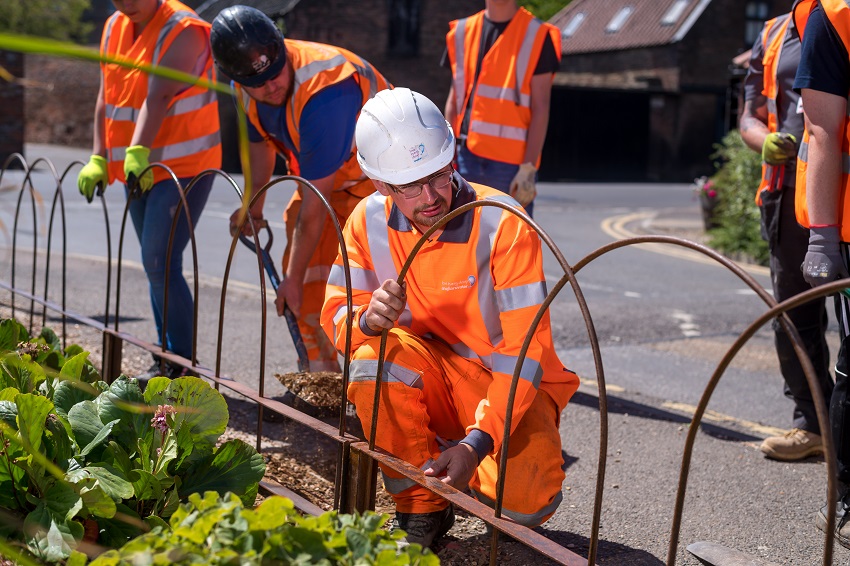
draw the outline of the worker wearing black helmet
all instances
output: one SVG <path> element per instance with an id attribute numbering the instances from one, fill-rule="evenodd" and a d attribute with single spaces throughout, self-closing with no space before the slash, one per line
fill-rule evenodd
<path id="1" fill-rule="evenodd" d="M 265 14 L 252 7 L 238 5 L 222 10 L 213 21 L 210 41 L 217 66 L 234 81 L 237 101 L 249 119 L 249 162 L 252 192 L 256 192 L 269 181 L 273 173 L 276 152 L 288 157 L 291 171 L 307 179 L 328 199 L 341 223 L 345 221 L 357 203 L 374 191 L 374 187 L 361 171 L 353 149 L 355 123 L 363 104 L 377 92 L 390 86 L 383 76 L 362 58 L 342 48 L 310 42 L 287 39 Z M 338 248 L 335 230 L 319 198 L 310 191 L 298 188 L 284 214 L 288 242 L 283 257 L 284 279 L 278 289 L 275 303 L 280 316 L 286 304 L 296 314 L 310 361 L 310 371 L 339 371 L 336 350 L 321 330 L 319 320 L 327 278 Z M 250 211 L 251 220 L 263 220 L 263 198 Z M 241 209 L 231 215 L 231 230 L 235 229 L 240 220 Z M 244 232 L 250 234 L 250 226 L 246 222 Z"/>

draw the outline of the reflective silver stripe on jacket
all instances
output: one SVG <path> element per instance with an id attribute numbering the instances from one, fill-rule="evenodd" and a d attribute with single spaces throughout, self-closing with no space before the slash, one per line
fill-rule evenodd
<path id="1" fill-rule="evenodd" d="M 166 117 L 178 116 L 199 110 L 208 105 L 216 101 L 216 95 L 214 91 L 210 90 L 205 90 L 204 92 L 188 97 L 176 100 L 171 106 L 167 112 Z M 128 106 L 119 106 L 108 104 L 105 107 L 106 117 L 112 121 L 136 123 L 141 109 Z M 211 80 L 211 72 L 208 72 L 206 77 Z"/>
<path id="2" fill-rule="evenodd" d="M 787 34 L 790 28 L 787 20 L 790 19 L 790 15 L 786 14 L 786 21 L 778 22 L 770 28 L 768 35 L 764 39 L 763 44 L 765 52 L 773 42 L 781 30 L 783 32 L 781 42 L 776 54 L 776 62 L 774 65 L 774 75 L 772 78 L 775 85 L 778 81 L 777 73 L 779 66 L 779 60 L 781 56 Z M 778 115 L 776 98 L 771 98 L 767 97 L 766 104 L 768 113 L 774 116 Z M 777 88 L 777 94 L 779 89 Z"/>
<path id="3" fill-rule="evenodd" d="M 351 285 L 353 290 L 371 293 L 380 287 L 375 271 L 357 267 L 350 267 Z M 327 280 L 327 284 L 345 288 L 345 274 L 342 266 L 335 264 L 331 268 L 329 276 Z"/>
<path id="4" fill-rule="evenodd" d="M 563 498 L 562 494 L 559 490 L 552 502 L 539 511 L 532 514 L 524 514 L 502 507 L 502 514 L 520 524 L 530 527 L 538 526 L 544 519 L 553 514 L 561 503 Z M 495 501 L 478 491 L 472 490 L 477 499 L 491 508 L 495 506 Z"/>
<path id="5" fill-rule="evenodd" d="M 512 87 L 502 87 L 482 84 L 478 84 L 473 96 L 512 102 L 520 107 L 531 108 L 531 99 L 530 95 L 522 93 L 522 85 L 529 70 L 535 38 L 543 22 L 537 18 L 532 18 L 527 27 L 516 60 L 516 68 Z M 456 102 L 458 115 L 464 112 L 463 102 L 466 89 L 464 72 L 465 50 L 465 36 L 467 19 L 458 20 L 455 39 L 456 65 L 457 70 L 454 80 Z M 510 139 L 518 139 L 510 136 L 498 136 Z M 489 135 L 499 135 L 482 131 L 480 132 Z M 526 139 L 524 132 L 521 141 Z M 479 131 L 473 130 L 470 124 L 470 131 Z"/>
<path id="6" fill-rule="evenodd" d="M 377 278 L 378 286 L 384 281 L 391 279 L 397 281 L 399 275 L 393 262 L 388 240 L 390 229 L 387 225 L 387 220 L 385 210 L 386 197 L 376 192 L 367 197 L 366 212 L 366 221 L 368 245 Z M 407 305 L 396 324 L 410 328 L 412 324 L 412 315 Z"/>
<path id="7" fill-rule="evenodd" d="M 479 307 L 484 325 L 487 330 L 490 344 L 495 345 L 500 343 L 504 337 L 499 316 L 500 312 L 496 297 L 490 266 L 493 245 L 503 211 L 500 207 L 485 206 L 480 208 L 478 241 L 476 249 L 476 258 L 478 266 L 478 283 L 477 287 Z"/>
<path id="8" fill-rule="evenodd" d="M 339 334 L 339 326 L 341 321 L 348 316 L 349 311 L 346 304 L 339 309 L 333 317 L 333 336 L 338 338 Z"/>
<path id="9" fill-rule="evenodd" d="M 315 60 L 295 70 L 291 100 L 297 100 L 298 93 L 303 83 L 323 72 L 345 64 L 348 61 L 343 54 L 337 54 L 329 59 L 323 60 Z M 298 136 L 300 137 L 300 125 L 295 115 L 295 104 L 288 104 L 292 123 Z"/>
<path id="10" fill-rule="evenodd" d="M 116 12 L 113 16 L 109 17 L 105 25 L 104 37 L 105 39 L 104 46 L 108 53 L 110 37 L 111 39 L 112 28 L 118 16 L 120 16 L 120 12 Z"/>
<path id="11" fill-rule="evenodd" d="M 421 377 L 421 372 L 409 369 L 389 361 L 384 362 L 382 383 L 402 383 L 410 387 L 422 388 Z M 353 360 L 350 365 L 350 379 L 351 383 L 360 382 L 375 382 L 378 368 L 378 360 L 370 360 Z"/>
<path id="12" fill-rule="evenodd" d="M 465 85 L 465 38 L 467 18 L 458 20 L 456 28 L 455 41 L 455 65 L 454 88 L 456 103 L 456 112 L 459 117 L 464 113 Z M 456 135 L 460 133 L 456 131 Z"/>
<path id="13" fill-rule="evenodd" d="M 800 148 L 798 152 L 798 157 L 801 162 L 808 163 L 808 150 L 809 144 L 805 141 L 801 143 Z M 842 154 L 842 170 L 845 175 L 850 175 L 850 155 L 846 154 Z"/>
<path id="14" fill-rule="evenodd" d="M 476 90 L 476 97 L 508 101 L 524 107 L 530 107 L 531 101 L 530 95 L 523 94 L 518 90 L 514 88 L 492 86 L 479 84 Z"/>
<path id="15" fill-rule="evenodd" d="M 175 11 L 161 29 L 157 40 L 153 55 L 151 60 L 154 64 L 158 64 L 161 58 L 161 53 L 166 39 L 175 26 L 180 23 L 183 19 L 190 19 L 200 22 L 204 22 L 195 13 L 188 11 Z"/>
<path id="16" fill-rule="evenodd" d="M 545 282 L 541 281 L 511 288 L 507 288 L 496 292 L 496 297 L 500 312 L 507 312 L 533 306 L 540 306 L 544 301 L 547 293 Z"/>
<path id="17" fill-rule="evenodd" d="M 382 472 L 382 480 L 387 491 L 392 494 L 397 495 L 406 490 L 418 485 L 415 481 L 406 477 L 398 478 L 391 478 Z M 419 468 L 423 471 L 427 469 L 436 461 L 430 459 Z"/>
<path id="18" fill-rule="evenodd" d="M 509 140 L 525 141 L 527 137 L 527 128 L 516 127 L 476 120 L 471 120 L 469 130 L 471 132 L 497 137 Z"/>
<path id="19" fill-rule="evenodd" d="M 357 56 L 361 64 L 353 63 L 358 72 L 359 75 L 368 81 L 370 85 L 368 99 L 374 97 L 377 92 L 377 78 L 373 67 L 364 58 Z"/>
<path id="20" fill-rule="evenodd" d="M 523 361 L 519 376 L 522 379 L 531 383 L 535 389 L 538 388 L 543 375 L 542 367 L 539 361 L 526 357 Z M 506 374 L 513 375 L 519 356 L 511 356 L 495 353 L 491 355 L 493 362 L 492 371 Z"/>
<path id="21" fill-rule="evenodd" d="M 218 131 L 193 139 L 161 147 L 152 148 L 150 153 L 149 160 L 151 163 L 160 162 L 186 157 L 206 150 L 216 146 L 220 143 L 220 132 Z M 109 157 L 110 161 L 123 161 L 125 157 L 126 147 L 115 147 L 110 150 Z"/>
<path id="22" fill-rule="evenodd" d="M 515 88 L 518 96 L 521 90 L 521 86 L 529 70 L 531 55 L 536 35 L 542 25 L 542 21 L 537 18 L 532 18 L 528 25 L 526 32 L 517 57 L 517 70 L 515 80 Z"/>

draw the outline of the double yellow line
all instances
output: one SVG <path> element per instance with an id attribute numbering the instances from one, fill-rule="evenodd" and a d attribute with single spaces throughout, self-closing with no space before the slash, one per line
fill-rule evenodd
<path id="1" fill-rule="evenodd" d="M 643 224 L 648 222 L 658 213 L 654 211 L 646 211 L 611 217 L 602 221 L 601 230 L 613 238 L 619 240 L 631 238 L 642 235 L 631 231 L 626 227 L 637 222 Z M 641 249 L 669 256 L 709 265 L 718 265 L 716 261 L 700 253 L 687 248 L 667 244 L 655 243 L 638 244 Z M 747 272 L 754 275 L 770 276 L 769 268 L 756 265 L 736 262 Z"/>

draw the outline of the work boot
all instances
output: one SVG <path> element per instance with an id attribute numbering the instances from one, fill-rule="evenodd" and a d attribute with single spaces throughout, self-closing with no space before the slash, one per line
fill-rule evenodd
<path id="1" fill-rule="evenodd" d="M 822 439 L 820 435 L 800 429 L 794 428 L 783 435 L 766 438 L 759 448 L 768 458 L 785 461 L 794 461 L 817 455 L 823 455 L 824 451 Z"/>
<path id="2" fill-rule="evenodd" d="M 407 533 L 403 541 L 409 544 L 416 543 L 425 548 L 429 547 L 435 541 L 447 533 L 455 522 L 455 517 L 452 504 L 442 510 L 430 513 L 404 513 L 396 512 L 393 522 L 393 530 L 401 529 Z"/>
<path id="3" fill-rule="evenodd" d="M 844 547 L 850 549 L 850 491 L 837 501 L 835 511 L 836 515 L 835 522 L 835 539 Z M 824 505 L 817 514 L 816 521 L 816 527 L 821 531 L 826 532 L 827 517 L 826 516 L 828 506 Z"/>

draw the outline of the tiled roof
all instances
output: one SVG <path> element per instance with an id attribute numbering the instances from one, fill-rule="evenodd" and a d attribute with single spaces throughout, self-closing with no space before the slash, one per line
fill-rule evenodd
<path id="1" fill-rule="evenodd" d="M 548 21 L 562 30 L 562 49 L 564 54 L 595 52 L 637 48 L 662 45 L 673 43 L 682 39 L 712 0 L 688 0 L 673 24 L 662 25 L 662 20 L 676 3 L 684 0 L 574 0 Z M 614 32 L 605 30 L 616 16 L 628 7 L 632 11 L 619 30 Z M 570 37 L 563 37 L 564 31 L 578 14 L 583 14 L 581 23 Z"/>

